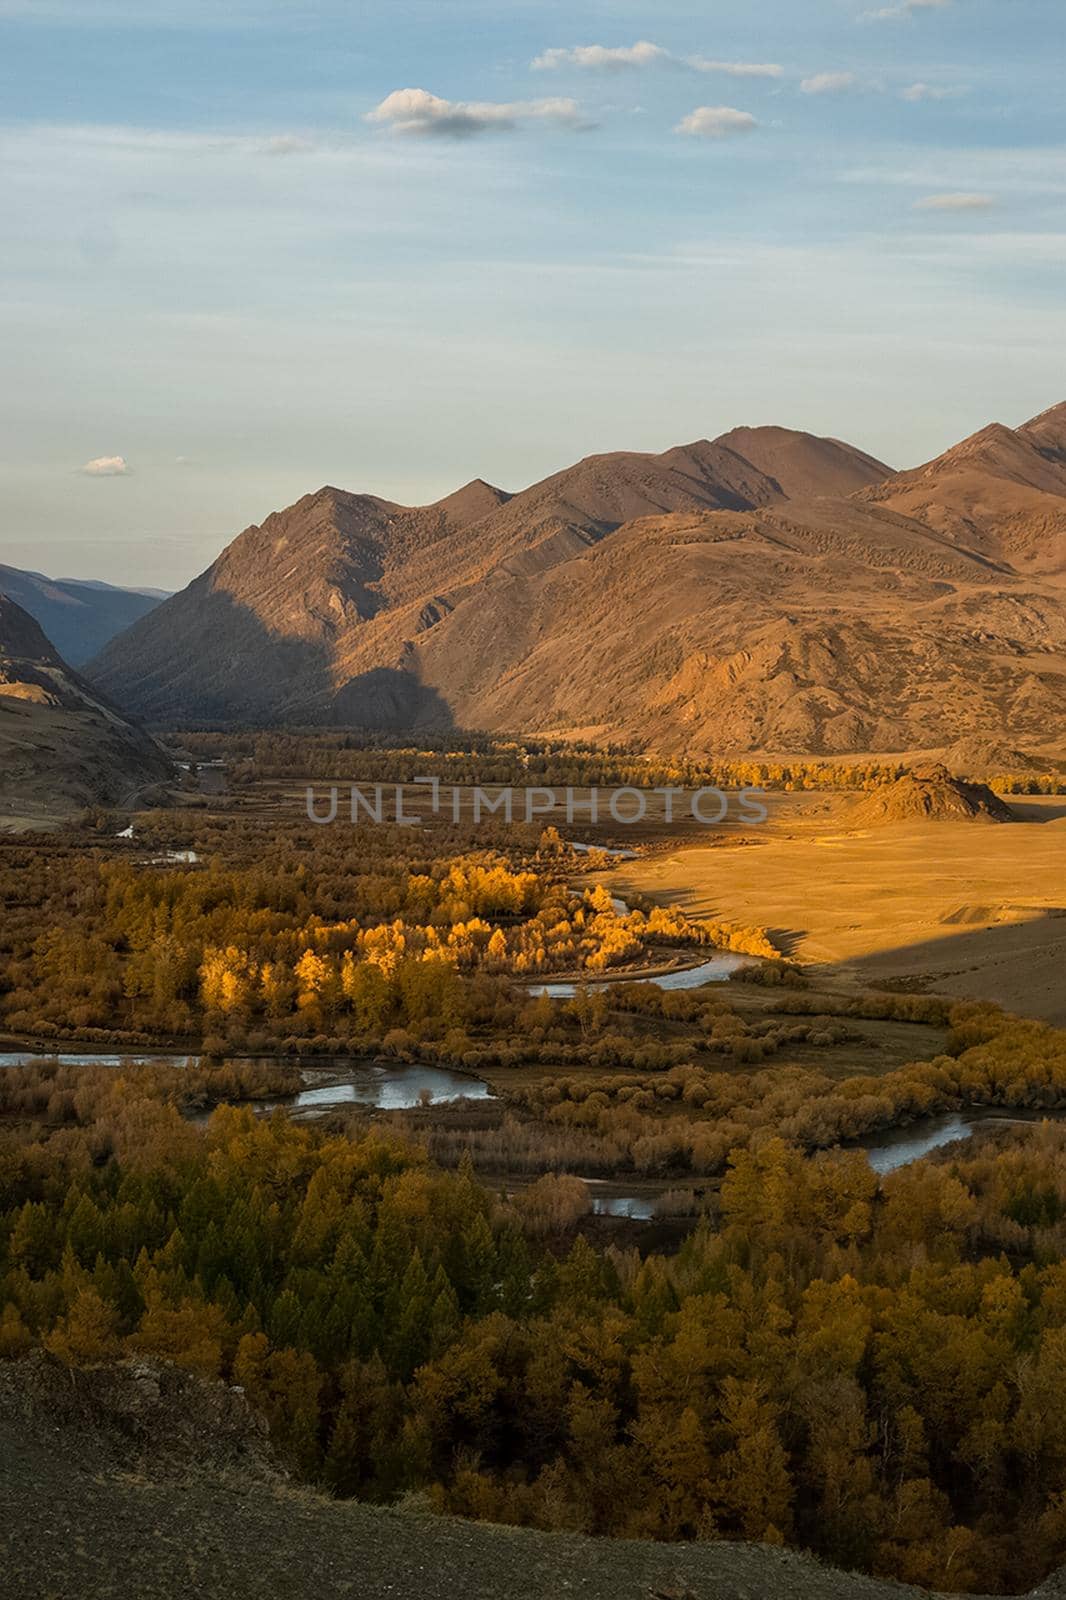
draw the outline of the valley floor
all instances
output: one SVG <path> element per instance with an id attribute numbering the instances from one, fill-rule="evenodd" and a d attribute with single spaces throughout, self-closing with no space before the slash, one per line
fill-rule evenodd
<path id="1" fill-rule="evenodd" d="M 680 848 L 622 864 L 609 874 L 612 894 L 641 893 L 700 917 L 721 915 L 767 927 L 785 953 L 813 967 L 816 980 L 870 987 L 882 984 L 957 997 L 995 1000 L 1009 1010 L 1066 1024 L 1066 806 L 1061 796 L 1011 801 L 1020 822 L 1013 824 L 950 822 L 898 824 L 857 832 L 846 821 L 852 797 L 775 796 L 769 822 L 738 837 L 723 836 L 704 844 L 688 838 Z"/>

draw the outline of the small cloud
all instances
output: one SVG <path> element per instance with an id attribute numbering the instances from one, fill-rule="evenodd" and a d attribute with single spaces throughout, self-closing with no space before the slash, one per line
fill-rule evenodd
<path id="1" fill-rule="evenodd" d="M 182 467 L 188 467 L 194 465 L 193 458 L 182 455 L 180 455 L 175 458 L 175 465 Z"/>
<path id="2" fill-rule="evenodd" d="M 720 139 L 753 131 L 758 126 L 756 118 L 750 113 L 726 106 L 695 108 L 676 125 L 675 132 L 689 136 Z"/>
<path id="3" fill-rule="evenodd" d="M 908 102 L 915 103 L 930 101 L 941 101 L 956 97 L 964 91 L 957 87 L 934 86 L 923 82 L 917 82 L 901 90 L 901 98 Z"/>
<path id="4" fill-rule="evenodd" d="M 313 141 L 302 136 L 291 134 L 271 136 L 263 140 L 259 147 L 261 154 L 278 157 L 314 153 L 315 145 Z"/>
<path id="5" fill-rule="evenodd" d="M 982 193 L 962 192 L 933 194 L 915 202 L 914 209 L 925 211 L 959 212 L 980 211 L 991 209 L 996 204 L 994 196 Z"/>
<path id="6" fill-rule="evenodd" d="M 822 73 L 803 79 L 800 84 L 801 91 L 808 95 L 820 95 L 844 92 L 856 86 L 857 80 L 854 73 L 844 71 Z"/>
<path id="7" fill-rule="evenodd" d="M 564 48 L 549 49 L 534 59 L 531 65 L 534 71 L 555 70 L 569 66 L 584 70 L 617 71 L 649 65 L 659 61 L 672 59 L 668 51 L 646 40 L 642 40 L 629 47 L 611 47 L 595 44 Z"/>
<path id="8" fill-rule="evenodd" d="M 863 13 L 866 20 L 881 21 L 904 19 L 924 10 L 942 9 L 952 4 L 954 0 L 900 0 L 900 3 Z"/>
<path id="9" fill-rule="evenodd" d="M 718 73 L 739 78 L 759 78 L 780 79 L 785 71 L 781 65 L 768 63 L 725 62 L 698 56 L 686 57 L 686 64 L 697 71 L 705 73 Z"/>
<path id="10" fill-rule="evenodd" d="M 716 73 L 739 78 L 782 78 L 784 70 L 780 65 L 771 63 L 728 62 L 695 55 L 682 57 L 643 39 L 632 46 L 616 47 L 593 45 L 550 49 L 534 59 L 531 65 L 534 70 L 553 70 L 570 67 L 586 70 L 615 71 L 661 63 L 709 74 Z"/>
<path id="11" fill-rule="evenodd" d="M 365 117 L 367 121 L 389 127 L 395 132 L 406 135 L 463 138 L 493 130 L 509 131 L 525 120 L 545 120 L 573 130 L 589 127 L 582 117 L 578 103 L 571 99 L 548 99 L 525 102 L 502 103 L 488 102 L 453 102 L 436 96 L 423 89 L 412 88 L 394 91 Z"/>
<path id="12" fill-rule="evenodd" d="M 123 456 L 117 455 L 105 457 L 96 458 L 86 463 L 79 469 L 82 474 L 93 477 L 110 477 L 130 475 L 130 469 L 126 460 Z"/>

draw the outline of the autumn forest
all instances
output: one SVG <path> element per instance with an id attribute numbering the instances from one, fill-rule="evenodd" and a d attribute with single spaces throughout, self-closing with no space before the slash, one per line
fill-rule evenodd
<path id="1" fill-rule="evenodd" d="M 318 741 L 250 741 L 229 797 L 140 814 L 128 839 L 99 811 L 49 836 L 0 836 L 0 1355 L 14 1362 L 36 1349 L 77 1368 L 136 1356 L 241 1387 L 288 1471 L 331 1494 L 534 1528 L 667 1541 L 741 1540 L 798 1546 L 834 1564 L 947 1591 L 1018 1592 L 1066 1561 L 1066 1128 L 1066 1033 L 985 1002 L 900 986 L 815 982 L 776 930 L 611 888 L 612 859 L 593 837 L 580 853 L 555 827 L 316 828 L 263 790 L 313 766 Z M 447 1069 L 488 1093 L 390 1111 L 331 1102 L 318 1118 L 296 1114 L 300 1087 L 354 1063 Z M 988 1119 L 980 1136 L 880 1177 L 864 1146 L 893 1130 L 964 1112 Z M 638 776 L 619 755 L 566 771 L 549 750 L 535 776 L 562 782 Z M 595 1211 L 590 1196 L 605 1182 L 648 1195 L 650 1223 Z M 351 751 L 349 778 L 405 780 L 396 751 Z M 661 983 L 723 952 L 736 958 L 715 982 L 672 988 Z M 847 781 L 869 787 L 893 777 L 872 770 Z"/>

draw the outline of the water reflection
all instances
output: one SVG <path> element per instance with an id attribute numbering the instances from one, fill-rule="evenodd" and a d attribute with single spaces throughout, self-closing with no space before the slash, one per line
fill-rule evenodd
<path id="1" fill-rule="evenodd" d="M 142 1066 L 160 1066 L 185 1068 L 199 1063 L 202 1058 L 190 1055 L 139 1054 L 124 1052 L 120 1054 L 24 1052 L 0 1053 L 0 1068 L 26 1066 L 55 1061 L 62 1066 L 85 1067 L 97 1066 L 118 1067 L 125 1065 Z"/>
<path id="2" fill-rule="evenodd" d="M 573 998 L 581 987 L 594 988 L 609 987 L 628 982 L 649 982 L 664 990 L 674 991 L 692 989 L 707 983 L 727 981 L 733 971 L 745 964 L 747 958 L 732 952 L 718 952 L 714 957 L 692 968 L 647 977 L 632 973 L 622 974 L 617 977 L 583 985 L 570 981 L 562 981 L 530 986 L 529 993 L 534 997 L 545 995 L 559 999 Z"/>
<path id="3" fill-rule="evenodd" d="M 929 1154 L 934 1150 L 957 1140 L 969 1138 L 974 1131 L 974 1119 L 961 1113 L 951 1113 L 928 1119 L 917 1125 L 889 1130 L 861 1141 L 871 1167 L 877 1173 L 883 1175 L 899 1169 Z"/>
<path id="4" fill-rule="evenodd" d="M 859 1141 L 859 1147 L 865 1150 L 870 1164 L 874 1171 L 882 1175 L 898 1170 L 942 1147 L 959 1140 L 966 1140 L 982 1129 L 998 1126 L 1037 1127 L 1044 1121 L 1061 1122 L 1066 1119 L 1066 1112 L 1050 1109 L 1030 1113 L 978 1108 L 968 1112 L 946 1113 L 926 1118 L 912 1125 L 888 1130 Z"/>
<path id="5" fill-rule="evenodd" d="M 627 1195 L 592 1196 L 591 1209 L 593 1214 L 599 1216 L 621 1217 L 637 1221 L 652 1221 L 656 1214 L 656 1205 L 654 1200 L 645 1196 Z"/>
<path id="6" fill-rule="evenodd" d="M 295 1111 L 327 1108 L 336 1105 L 353 1104 L 384 1111 L 413 1109 L 423 1104 L 446 1104 L 462 1099 L 482 1101 L 494 1098 L 486 1083 L 477 1079 L 440 1068 L 413 1065 L 390 1068 L 367 1065 L 346 1073 L 343 1080 L 302 1091 L 289 1103 Z"/>
<path id="7" fill-rule="evenodd" d="M 448 1104 L 463 1098 L 480 1101 L 495 1098 L 486 1084 L 478 1079 L 441 1068 L 416 1064 L 399 1064 L 394 1067 L 368 1062 L 321 1064 L 309 1069 L 317 1076 L 331 1075 L 335 1081 L 318 1084 L 289 1097 L 248 1101 L 255 1108 L 272 1108 L 280 1104 L 297 1111 L 321 1110 L 335 1105 L 352 1104 L 385 1111 L 413 1109 L 425 1103 Z M 53 1055 L 24 1052 L 0 1055 L 0 1069 L 56 1061 L 62 1066 L 83 1067 L 160 1066 L 186 1068 L 206 1061 L 204 1057 L 190 1056 L 82 1054 L 60 1053 Z"/>

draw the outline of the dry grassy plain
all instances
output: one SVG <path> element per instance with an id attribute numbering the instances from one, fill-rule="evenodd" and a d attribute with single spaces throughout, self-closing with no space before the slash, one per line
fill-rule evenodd
<path id="1" fill-rule="evenodd" d="M 1021 821 L 1011 824 L 937 822 L 893 825 L 858 832 L 847 825 L 851 796 L 774 795 L 768 823 L 701 844 L 688 835 L 677 850 L 659 850 L 639 861 L 622 863 L 609 874 L 612 893 L 640 892 L 690 912 L 767 926 L 787 954 L 812 967 L 817 981 L 862 986 L 886 982 L 954 996 L 992 999 L 1019 1013 L 1066 1025 L 1066 801 L 1061 797 L 1010 801 Z"/>

